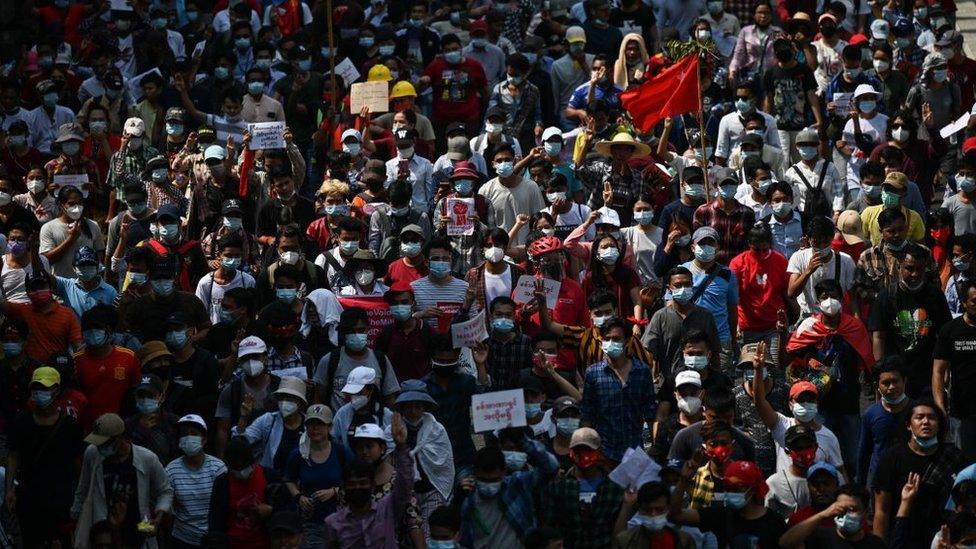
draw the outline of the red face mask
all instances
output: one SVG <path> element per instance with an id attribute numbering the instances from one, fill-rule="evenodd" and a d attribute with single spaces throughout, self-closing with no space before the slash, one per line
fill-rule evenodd
<path id="1" fill-rule="evenodd" d="M 49 290 L 36 290 L 27 294 L 33 306 L 37 308 L 41 308 L 49 304 L 53 301 L 52 292 Z"/>
<path id="2" fill-rule="evenodd" d="M 930 235 L 935 241 L 937 243 L 944 246 L 947 243 L 951 233 L 950 229 L 947 226 L 942 228 L 934 229 L 930 230 Z"/>
<path id="3" fill-rule="evenodd" d="M 569 453 L 569 457 L 576 467 L 582 470 L 586 470 L 595 466 L 598 462 L 600 458 L 600 454 L 598 450 L 588 449 L 571 449 Z"/>
<path id="4" fill-rule="evenodd" d="M 817 448 L 812 447 L 803 450 L 787 452 L 795 465 L 800 468 L 805 469 L 812 465 L 816 459 Z"/>
<path id="5" fill-rule="evenodd" d="M 713 461 L 721 463 L 727 462 L 730 458 L 733 452 L 733 447 L 730 443 L 729 445 L 723 445 L 711 447 L 704 447 L 704 455 Z"/>

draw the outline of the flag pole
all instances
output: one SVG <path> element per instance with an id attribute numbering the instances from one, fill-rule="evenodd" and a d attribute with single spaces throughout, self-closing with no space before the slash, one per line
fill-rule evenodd
<path id="1" fill-rule="evenodd" d="M 702 154 L 702 168 L 704 176 L 705 185 L 706 203 L 710 202 L 707 151 L 705 141 L 705 127 L 703 119 L 703 99 L 701 86 L 700 69 L 701 55 L 697 52 L 692 54 L 699 56 L 698 63 L 696 63 L 696 75 L 698 99 L 698 110 L 697 115 L 699 126 L 699 135 Z"/>
<path id="2" fill-rule="evenodd" d="M 326 0 L 327 41 L 330 49 L 329 64 L 330 83 L 332 88 L 330 102 L 333 112 L 335 108 L 337 92 L 336 86 L 335 63 L 335 49 L 333 29 L 333 4 L 332 0 Z"/>

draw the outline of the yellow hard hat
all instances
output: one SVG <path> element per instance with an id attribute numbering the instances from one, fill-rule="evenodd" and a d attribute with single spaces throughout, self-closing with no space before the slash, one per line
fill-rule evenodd
<path id="1" fill-rule="evenodd" d="M 404 97 L 417 97 L 417 93 L 413 85 L 407 81 L 400 81 L 395 84 L 391 90 L 390 99 L 394 99 Z"/>
<path id="2" fill-rule="evenodd" d="M 368 71 L 367 81 L 384 81 L 388 82 L 392 80 L 392 76 L 390 70 L 385 64 L 377 63 Z"/>

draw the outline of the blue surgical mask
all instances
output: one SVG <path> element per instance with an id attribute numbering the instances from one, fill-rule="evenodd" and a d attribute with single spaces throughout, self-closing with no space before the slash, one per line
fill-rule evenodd
<path id="1" fill-rule="evenodd" d="M 92 133 L 104 133 L 108 128 L 108 122 L 101 120 L 95 120 L 88 123 L 88 129 L 90 129 Z"/>
<path id="2" fill-rule="evenodd" d="M 158 169 L 153 171 L 151 175 L 152 181 L 156 183 L 163 183 L 167 181 L 168 175 L 168 170 L 164 168 Z"/>
<path id="3" fill-rule="evenodd" d="M 690 300 L 693 295 L 694 291 L 693 287 L 683 287 L 675 288 L 671 290 L 671 295 L 674 300 L 679 303 L 686 303 Z"/>
<path id="4" fill-rule="evenodd" d="M 339 243 L 340 252 L 348 256 L 355 254 L 355 252 L 359 250 L 359 243 L 356 241 L 343 241 Z"/>
<path id="5" fill-rule="evenodd" d="M 470 194 L 473 190 L 473 181 L 468 179 L 462 179 L 454 181 L 454 188 L 457 193 L 464 195 Z"/>
<path id="6" fill-rule="evenodd" d="M 176 240 L 179 236 L 179 230 L 180 226 L 177 224 L 167 224 L 159 226 L 158 230 L 159 238 L 165 241 L 172 241 Z"/>
<path id="7" fill-rule="evenodd" d="M 571 436 L 573 432 L 579 428 L 580 422 L 580 418 L 556 418 L 556 426 L 558 434 L 567 437 Z"/>
<path id="8" fill-rule="evenodd" d="M 652 532 L 657 532 L 663 529 L 667 523 L 667 514 L 648 516 L 637 512 L 632 518 L 628 520 L 628 527 L 642 527 Z"/>
<path id="9" fill-rule="evenodd" d="M 907 238 L 898 243 L 885 242 L 885 247 L 889 250 L 894 252 L 898 252 L 904 249 L 907 244 Z"/>
<path id="10" fill-rule="evenodd" d="M 283 301 L 287 303 L 291 303 L 296 299 L 297 295 L 297 289 L 293 288 L 277 288 L 276 291 L 276 298 Z"/>
<path id="11" fill-rule="evenodd" d="M 690 198 L 701 198 L 705 196 L 704 184 L 695 183 L 691 184 L 687 184 L 685 187 L 685 195 Z"/>
<path id="12" fill-rule="evenodd" d="M 863 519 L 862 515 L 849 512 L 834 518 L 835 527 L 845 535 L 851 535 L 857 533 L 861 528 Z"/>
<path id="13" fill-rule="evenodd" d="M 503 451 L 507 472 L 513 472 L 518 471 L 523 469 L 527 460 L 527 455 L 525 452 L 517 451 Z"/>
<path id="14" fill-rule="evenodd" d="M 624 346 L 623 342 L 615 341 L 602 341 L 601 346 L 604 353 L 612 359 L 621 357 L 624 353 Z"/>
<path id="15" fill-rule="evenodd" d="M 932 448 L 938 445 L 939 441 L 937 436 L 926 438 L 921 438 L 913 435 L 914 440 L 921 448 L 926 449 Z"/>
<path id="16" fill-rule="evenodd" d="M 494 318 L 491 322 L 492 330 L 501 333 L 507 333 L 511 332 L 514 328 L 514 321 L 509 318 Z"/>
<path id="17" fill-rule="evenodd" d="M 325 206 L 325 211 L 327 215 L 332 216 L 343 216 L 348 215 L 349 210 L 347 205 L 343 204 L 333 204 Z"/>
<path id="18" fill-rule="evenodd" d="M 298 71 L 304 73 L 310 70 L 312 64 L 311 59 L 302 59 L 297 62 L 297 67 Z"/>
<path id="19" fill-rule="evenodd" d="M 182 349 L 187 344 L 188 338 L 187 330 L 172 330 L 167 332 L 165 338 L 165 342 L 170 349 L 175 350 Z"/>
<path id="20" fill-rule="evenodd" d="M 873 197 L 871 198 L 876 198 L 880 195 L 882 190 L 880 185 L 862 185 L 862 190 L 866 196 Z"/>
<path id="21" fill-rule="evenodd" d="M 58 98 L 58 94 L 55 92 L 51 92 L 43 95 L 43 103 L 48 107 L 53 107 L 57 104 Z"/>
<path id="22" fill-rule="evenodd" d="M 229 78 L 230 72 L 228 68 L 223 66 L 219 66 L 214 68 L 214 77 L 219 80 L 225 80 Z"/>
<path id="23" fill-rule="evenodd" d="M 239 37 L 241 38 L 236 38 L 234 42 L 236 47 L 241 50 L 244 50 L 250 47 L 251 42 L 249 37 Z"/>
<path id="24" fill-rule="evenodd" d="M 394 318 L 396 320 L 401 322 L 409 319 L 412 314 L 413 310 L 412 306 L 408 304 L 402 304 L 398 305 L 392 305 L 389 307 L 391 314 Z"/>
<path id="25" fill-rule="evenodd" d="M 86 346 L 91 347 L 100 347 L 106 343 L 107 339 L 107 332 L 103 329 L 89 329 L 83 331 L 83 336 Z"/>
<path id="26" fill-rule="evenodd" d="M 193 435 L 188 435 L 179 438 L 179 448 L 188 456 L 194 456 L 203 451 L 203 442 L 201 436 Z"/>
<path id="27" fill-rule="evenodd" d="M 780 202 L 772 205 L 772 210 L 775 215 L 782 218 L 792 213 L 793 205 L 788 202 Z"/>
<path id="28" fill-rule="evenodd" d="M 127 275 L 129 285 L 141 286 L 145 284 L 148 280 L 148 276 L 146 273 L 128 272 Z"/>
<path id="29" fill-rule="evenodd" d="M 722 198 L 729 199 L 734 198 L 736 194 L 737 190 L 737 185 L 722 185 L 719 189 L 719 193 Z"/>
<path id="30" fill-rule="evenodd" d="M 685 366 L 691 370 L 700 371 L 704 370 L 708 364 L 708 357 L 703 355 L 691 356 L 693 355 L 684 355 L 683 360 Z"/>
<path id="31" fill-rule="evenodd" d="M 429 266 L 430 274 L 437 278 L 442 278 L 450 274 L 451 264 L 446 261 L 431 261 Z"/>
<path id="32" fill-rule="evenodd" d="M 513 173 L 514 169 L 514 163 L 510 161 L 506 161 L 502 162 L 498 162 L 494 164 L 495 172 L 501 177 L 508 177 Z"/>
<path id="33" fill-rule="evenodd" d="M 140 398 L 136 400 L 136 406 L 139 412 L 143 414 L 148 414 L 157 412 L 161 406 L 157 398 Z"/>
<path id="34" fill-rule="evenodd" d="M 487 40 L 483 38 L 472 38 L 470 42 L 471 46 L 476 49 L 485 49 L 487 45 Z"/>
<path id="35" fill-rule="evenodd" d="M 3 342 L 2 345 L 3 352 L 5 357 L 13 357 L 18 356 L 22 353 L 23 349 L 23 342 Z"/>
<path id="36" fill-rule="evenodd" d="M 232 271 L 234 271 L 240 268 L 243 259 L 239 258 L 221 258 L 221 264 L 223 268 Z"/>
<path id="37" fill-rule="evenodd" d="M 242 229 L 242 218 L 236 217 L 224 217 L 222 221 L 223 226 L 228 229 L 234 231 Z"/>
<path id="38" fill-rule="evenodd" d="M 741 114 L 749 113 L 752 108 L 752 101 L 743 99 L 735 99 L 735 109 Z"/>
<path id="39" fill-rule="evenodd" d="M 882 400 L 887 404 L 893 406 L 900 404 L 908 398 L 907 394 L 904 392 L 897 397 L 891 398 L 885 395 L 882 395 Z"/>
<path id="40" fill-rule="evenodd" d="M 45 390 L 33 390 L 30 397 L 39 408 L 46 408 L 51 405 L 54 400 L 54 395 L 53 391 Z"/>
<path id="41" fill-rule="evenodd" d="M 882 190 L 881 195 L 882 203 L 885 207 L 890 208 L 898 206 L 901 200 L 900 195 L 886 190 Z"/>
<path id="42" fill-rule="evenodd" d="M 715 246 L 707 245 L 703 245 L 695 244 L 693 251 L 696 259 L 703 263 L 707 263 L 713 261 L 716 254 L 716 250 Z"/>
<path id="43" fill-rule="evenodd" d="M 843 71 L 844 75 L 850 80 L 856 79 L 861 73 L 861 68 L 845 68 Z"/>
<path id="44" fill-rule="evenodd" d="M 371 48 L 374 44 L 374 37 L 361 37 L 359 40 L 359 45 L 364 48 Z"/>
<path id="45" fill-rule="evenodd" d="M 252 95 L 259 95 L 264 93 L 265 87 L 265 83 L 258 81 L 252 81 L 248 83 L 247 87 L 248 89 L 248 93 Z"/>
<path id="46" fill-rule="evenodd" d="M 454 51 L 450 52 L 443 53 L 444 58 L 446 62 L 453 65 L 460 63 L 462 59 L 462 55 L 460 51 Z"/>
<path id="47" fill-rule="evenodd" d="M 493 498 L 497 496 L 501 488 L 501 481 L 493 482 L 488 482 L 476 481 L 476 488 L 479 495 L 484 498 Z"/>
<path id="48" fill-rule="evenodd" d="M 272 65 L 272 59 L 264 58 L 259 58 L 261 59 L 256 59 L 254 63 L 256 68 L 264 70 L 268 70 Z M 327 50 L 327 48 L 323 48 L 323 50 Z"/>
<path id="49" fill-rule="evenodd" d="M 811 160 L 817 156 L 818 152 L 817 147 L 813 146 L 799 146 L 798 150 L 800 157 L 804 160 Z"/>
<path id="50" fill-rule="evenodd" d="M 869 114 L 875 111 L 877 107 L 877 102 L 872 100 L 863 100 L 858 103 L 858 108 L 860 112 L 865 114 Z"/>
<path id="51" fill-rule="evenodd" d="M 560 154 L 563 145 L 562 142 L 550 142 L 548 141 L 543 143 L 544 150 L 547 155 L 552 156 L 556 156 Z"/>
<path id="52" fill-rule="evenodd" d="M 746 506 L 746 502 L 745 493 L 735 492 L 726 492 L 725 495 L 724 502 L 727 507 L 734 509 L 741 509 Z"/>
<path id="53" fill-rule="evenodd" d="M 421 244 L 417 242 L 403 242 L 400 246 L 400 251 L 402 256 L 407 257 L 415 257 L 421 252 L 422 248 Z"/>
<path id="54" fill-rule="evenodd" d="M 769 179 L 764 179 L 757 182 L 757 187 L 759 192 L 764 195 L 771 185 L 773 180 Z"/>
<path id="55" fill-rule="evenodd" d="M 395 49 L 395 45 L 381 45 L 378 49 L 380 56 L 389 56 L 394 54 Z"/>
<path id="56" fill-rule="evenodd" d="M 644 210 L 642 211 L 635 211 L 633 214 L 633 220 L 635 224 L 640 225 L 645 225 L 650 224 L 653 218 L 653 211 L 649 210 Z"/>
<path id="57" fill-rule="evenodd" d="M 967 272 L 970 267 L 970 262 L 964 260 L 960 258 L 952 259 L 952 266 L 958 271 L 963 272 Z"/>
<path id="58" fill-rule="evenodd" d="M 232 324 L 234 321 L 234 319 L 232 311 L 222 308 L 220 309 L 219 316 L 220 322 L 227 324 Z"/>
<path id="59" fill-rule="evenodd" d="M 368 334 L 364 333 L 352 333 L 345 336 L 345 344 L 346 348 L 354 352 L 358 352 L 362 350 L 367 346 Z"/>
<path id="60" fill-rule="evenodd" d="M 811 402 L 804 403 L 794 402 L 791 409 L 795 419 L 802 422 L 809 422 L 816 418 L 818 411 L 818 407 L 817 403 Z"/>

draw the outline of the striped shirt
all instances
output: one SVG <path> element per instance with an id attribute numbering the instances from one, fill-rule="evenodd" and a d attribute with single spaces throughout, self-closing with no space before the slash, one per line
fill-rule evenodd
<path id="1" fill-rule="evenodd" d="M 570 326 L 564 326 L 564 333 L 562 345 L 567 348 L 576 350 L 577 364 L 583 367 L 603 361 L 605 358 L 598 329 L 594 327 Z M 628 341 L 626 348 L 627 355 L 635 358 L 651 366 L 653 359 L 651 353 L 643 346 L 638 338 L 631 336 Z"/>
<path id="2" fill-rule="evenodd" d="M 208 530 L 209 507 L 213 484 L 218 476 L 227 472 L 225 464 L 219 459 L 205 454 L 202 466 L 196 471 L 187 468 L 182 457 L 175 459 L 166 466 L 166 472 L 174 491 L 173 520 L 172 536 L 182 542 L 193 545 L 199 545 Z"/>
<path id="3" fill-rule="evenodd" d="M 432 307 L 439 307 L 446 313 L 456 316 L 465 301 L 469 285 L 466 281 L 453 277 L 445 284 L 437 284 L 432 282 L 428 276 L 414 281 L 410 284 L 414 292 L 417 311 L 423 311 Z M 440 323 L 437 317 L 425 318 L 426 323 L 432 328 L 436 328 Z"/>

